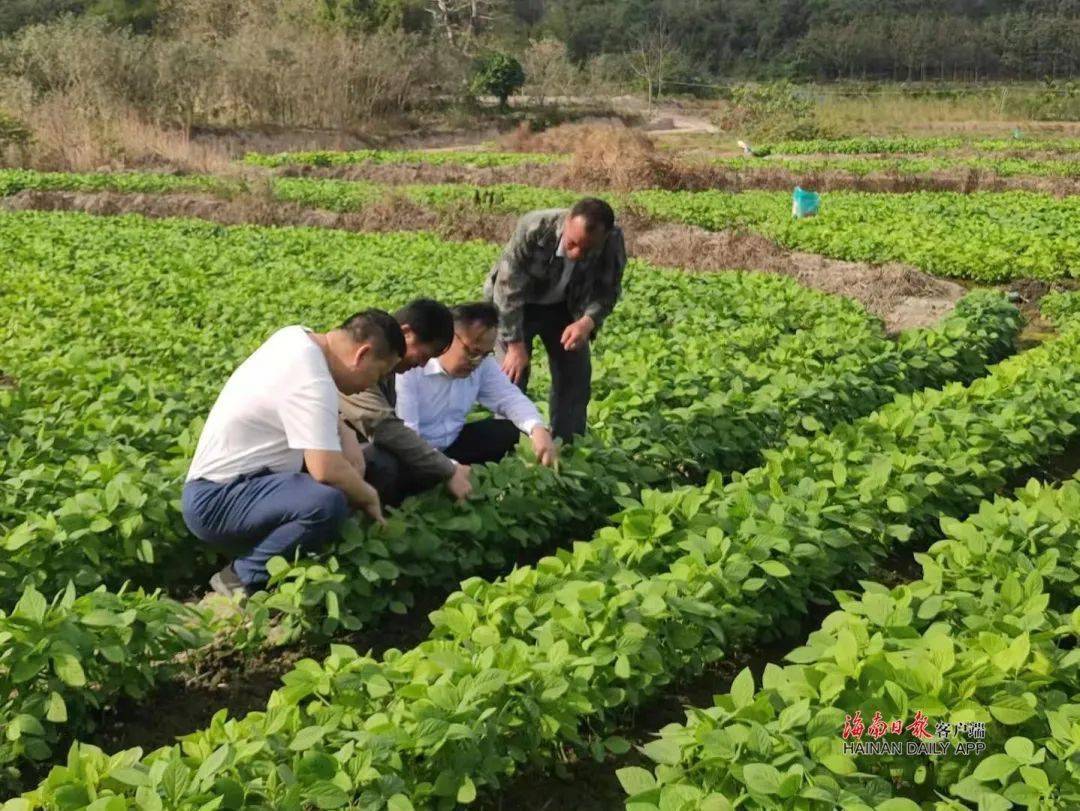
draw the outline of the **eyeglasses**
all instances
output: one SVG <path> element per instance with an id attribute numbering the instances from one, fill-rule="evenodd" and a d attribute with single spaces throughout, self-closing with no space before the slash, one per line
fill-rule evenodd
<path id="1" fill-rule="evenodd" d="M 459 333 L 454 333 L 465 349 L 467 358 L 472 361 L 477 362 L 481 361 L 485 358 L 493 353 L 495 349 L 483 350 L 475 348 Z"/>

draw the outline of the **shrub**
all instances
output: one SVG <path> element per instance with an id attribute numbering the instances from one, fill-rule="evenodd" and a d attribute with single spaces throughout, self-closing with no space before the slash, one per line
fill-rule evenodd
<path id="1" fill-rule="evenodd" d="M 786 81 L 763 84 L 742 84 L 731 89 L 729 106 L 720 115 L 717 122 L 722 129 L 741 133 L 753 138 L 766 139 L 809 139 L 818 137 L 821 133 L 817 120 L 814 102 L 798 87 Z"/>
<path id="2" fill-rule="evenodd" d="M 499 52 L 494 52 L 476 61 L 470 87 L 474 95 L 486 94 L 495 96 L 499 99 L 500 107 L 506 109 L 508 97 L 514 94 L 525 84 L 525 73 L 521 64 L 515 57 Z"/>

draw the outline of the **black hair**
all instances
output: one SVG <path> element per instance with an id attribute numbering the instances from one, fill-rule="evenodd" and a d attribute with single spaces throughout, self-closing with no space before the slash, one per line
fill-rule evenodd
<path id="1" fill-rule="evenodd" d="M 393 355 L 404 357 L 406 350 L 405 338 L 398 322 L 388 313 L 382 310 L 371 308 L 356 313 L 345 320 L 339 328 L 347 333 L 357 343 L 372 343 L 375 347 L 377 354 L 382 357 Z"/>
<path id="2" fill-rule="evenodd" d="M 426 344 L 434 344 L 444 350 L 451 344 L 454 334 L 454 319 L 448 307 L 441 303 L 431 299 L 421 298 L 413 301 L 395 312 L 394 317 L 400 326 L 409 326 L 420 342 Z"/>
<path id="3" fill-rule="evenodd" d="M 478 301 L 457 305 L 452 310 L 453 317 L 455 325 L 468 326 L 479 324 L 486 329 L 497 327 L 499 322 L 499 316 L 498 311 L 494 304 L 484 301 Z"/>
<path id="4" fill-rule="evenodd" d="M 614 226 L 615 218 L 613 210 L 607 202 L 598 198 L 588 197 L 577 201 L 570 211 L 570 218 L 581 217 L 585 220 L 587 232 L 592 233 L 598 228 L 602 228 L 606 233 L 611 231 Z"/>

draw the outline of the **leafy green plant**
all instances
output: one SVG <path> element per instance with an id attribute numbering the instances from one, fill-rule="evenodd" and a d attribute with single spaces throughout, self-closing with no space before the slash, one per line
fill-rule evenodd
<path id="1" fill-rule="evenodd" d="M 32 586 L 26 587 L 8 615 L 0 610 L 0 733 L 0 764 L 11 778 L 19 773 L 15 765 L 22 759 L 45 761 L 52 755 L 54 746 L 74 733 L 87 733 L 95 727 L 96 711 L 122 694 L 142 699 L 152 686 L 167 679 L 177 669 L 172 660 L 179 654 L 205 646 L 211 639 L 209 616 L 155 593 L 122 589 L 114 594 L 101 589 L 78 596 L 72 584 L 50 601 Z"/>
<path id="2" fill-rule="evenodd" d="M 713 159 L 713 164 L 744 173 L 767 172 L 779 167 L 795 173 L 810 174 L 825 172 L 844 172 L 856 177 L 864 177 L 874 173 L 912 177 L 941 172 L 976 171 L 999 177 L 1051 177 L 1080 178 L 1080 165 L 1075 161 L 1064 159 L 1031 159 L 1012 157 L 861 157 L 810 156 L 802 158 L 790 158 L 780 157 L 764 160 L 757 158 L 733 158 Z"/>
<path id="3" fill-rule="evenodd" d="M 955 150 L 969 147 L 979 151 L 1002 152 L 1040 151 L 1068 154 L 1075 151 L 1080 143 L 1077 139 L 985 139 L 970 141 L 955 137 L 912 138 L 908 137 L 861 137 L 855 138 L 780 141 L 767 146 L 773 155 L 848 154 L 915 154 Z"/>
<path id="4" fill-rule="evenodd" d="M 605 749 L 626 749 L 618 737 L 591 739 L 582 735 L 582 720 L 603 736 L 615 710 L 656 693 L 677 675 L 720 657 L 726 648 L 782 630 L 843 576 L 866 570 L 895 544 L 929 536 L 940 515 L 964 515 L 1011 473 L 1058 449 L 1080 429 L 1080 370 L 1062 360 L 1076 356 L 1080 335 L 1072 330 L 1058 340 L 1004 363 L 966 389 L 959 384 L 902 398 L 853 426 L 789 442 L 785 450 L 768 453 L 763 466 L 723 484 L 716 476 L 705 486 L 627 500 L 619 526 L 493 582 L 472 578 L 433 615 L 433 637 L 410 651 L 389 650 L 379 661 L 338 645 L 324 662 L 301 661 L 265 710 L 235 720 L 220 712 L 210 727 L 139 761 L 138 751 L 106 757 L 94 748 L 80 747 L 24 800 L 33 808 L 49 804 L 60 790 L 83 789 L 98 796 L 155 797 L 178 809 L 195 808 L 227 792 L 232 807 L 300 807 L 306 800 L 326 807 L 399 808 L 472 802 L 480 785 L 494 785 L 524 762 L 548 762 L 567 744 L 589 745 L 601 757 Z M 125 786 L 110 775 L 120 768 L 131 781 Z"/>
<path id="5" fill-rule="evenodd" d="M 1 392 L 0 418 L 11 438 L 0 471 L 18 477 L 17 500 L 0 502 L 10 516 L 22 516 L 5 539 L 7 551 L 0 580 L 14 593 L 28 585 L 51 591 L 68 576 L 85 588 L 140 573 L 150 581 L 167 571 L 181 584 L 208 566 L 190 563 L 191 547 L 173 504 L 147 496 L 176 486 L 216 384 L 252 338 L 230 347 L 202 329 L 201 314 L 228 301 L 243 302 L 245 285 L 258 286 L 264 309 L 231 312 L 227 320 L 238 337 L 265 322 L 272 329 L 279 301 L 327 308 L 357 281 L 333 263 L 362 256 L 373 297 L 383 285 L 400 286 L 396 269 L 402 257 L 466 268 L 459 282 L 444 274 L 442 284 L 476 285 L 493 248 L 450 246 L 426 236 L 361 237 L 310 232 L 225 229 L 202 223 L 157 223 L 133 218 L 105 221 L 79 215 L 23 214 L 0 218 L 12 264 L 4 294 L 24 304 L 7 328 L 23 339 L 32 327 L 43 344 L 63 338 L 76 349 L 67 363 L 22 339 L 11 353 L 23 385 Z M 596 443 L 574 452 L 558 475 L 515 458 L 479 474 L 491 499 L 465 514 L 436 493 L 408 504 L 384 534 L 352 529 L 331 559 L 277 570 L 283 588 L 267 602 L 255 601 L 244 645 L 258 644 L 268 610 L 284 610 L 309 631 L 327 633 L 408 605 L 412 589 L 451 585 L 459 575 L 485 567 L 502 567 L 523 547 L 572 531 L 589 532 L 641 485 L 703 474 L 711 459 L 729 467 L 753 464 L 760 448 L 785 435 L 861 414 L 900 387 L 922 385 L 928 367 L 940 380 L 980 374 L 987 361 L 1010 351 L 1017 326 L 1015 310 L 999 297 L 977 296 L 962 304 L 940 339 L 915 332 L 896 345 L 883 339 L 879 327 L 851 304 L 812 293 L 785 279 L 744 275 L 701 276 L 649 271 L 628 278 L 626 300 L 605 329 L 610 353 L 598 351 Z M 158 307 L 134 321 L 49 316 L 77 288 L 86 313 L 124 312 L 153 297 Z M 134 250 L 141 260 L 99 282 L 97 256 L 121 257 Z M 658 442 L 658 430 L 684 424 L 686 432 Z M 714 354 L 722 342 L 733 361 L 718 368 Z M 659 305 L 666 317 L 647 329 L 641 325 Z M 266 285 L 267 261 L 277 261 L 274 288 Z M 720 400 L 705 396 L 714 388 L 732 391 Z M 56 503 L 71 494 L 58 511 L 36 508 Z M 304 256 L 302 265 L 270 256 Z M 300 270 L 309 261 L 321 271 Z M 54 418 L 65 430 L 47 428 Z M 220 279 L 215 266 L 230 268 Z"/>
<path id="6" fill-rule="evenodd" d="M 415 150 L 370 150 L 290 152 L 273 154 L 248 153 L 243 160 L 246 164 L 274 168 L 294 165 L 331 166 L 365 164 L 441 165 L 464 166 L 481 168 L 526 165 L 543 165 L 566 161 L 566 155 L 550 153 L 491 152 L 456 150 L 435 151 Z"/>
<path id="7" fill-rule="evenodd" d="M 758 692 L 747 669 L 710 708 L 688 710 L 686 724 L 668 726 L 642 750 L 657 763 L 654 774 L 635 766 L 618 772 L 633 809 L 764 808 L 867 808 L 919 809 L 946 795 L 986 807 L 1066 808 L 1080 803 L 1080 772 L 1075 757 L 1080 709 L 1075 692 L 1080 658 L 1069 642 L 1080 630 L 1080 610 L 1073 610 L 1080 595 L 1080 482 L 1049 489 L 1032 480 L 1013 500 L 986 501 L 969 521 L 942 520 L 945 538 L 920 556 L 922 579 L 891 589 L 865 582 L 861 597 L 839 592 L 842 609 L 829 616 L 804 645 L 788 653 L 789 666 L 767 665 Z M 928 729 L 937 745 L 967 743 L 932 722 L 983 724 L 987 732 L 980 753 L 853 755 L 844 751 L 844 721 L 856 717 L 910 717 L 917 710 L 933 719 Z M 903 745 L 921 742 L 907 732 L 885 739 Z M 859 732 L 850 742 L 872 743 L 883 735 Z"/>

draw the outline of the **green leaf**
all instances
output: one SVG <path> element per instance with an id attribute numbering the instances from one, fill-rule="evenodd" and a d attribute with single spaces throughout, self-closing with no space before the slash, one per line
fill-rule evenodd
<path id="1" fill-rule="evenodd" d="M 52 691 L 49 697 L 47 707 L 46 719 L 51 722 L 56 723 L 65 723 L 68 719 L 67 707 L 63 698 L 57 691 Z"/>
<path id="2" fill-rule="evenodd" d="M 1050 786 L 1047 774 L 1043 769 L 1031 766 L 1020 766 L 1020 773 L 1025 783 L 1038 791 L 1042 795 L 1050 793 Z"/>
<path id="3" fill-rule="evenodd" d="M 903 496 L 895 495 L 887 498 L 886 505 L 889 511 L 896 513 L 906 513 L 908 510 L 908 505 L 906 500 Z"/>
<path id="4" fill-rule="evenodd" d="M 775 577 L 780 578 L 788 577 L 791 573 L 789 568 L 784 564 L 775 560 L 766 560 L 759 564 L 760 568 L 768 574 Z"/>
<path id="5" fill-rule="evenodd" d="M 466 776 L 457 793 L 457 801 L 463 804 L 467 804 L 472 802 L 476 799 L 477 793 L 475 785 L 470 777 Z"/>
<path id="6" fill-rule="evenodd" d="M 621 768 L 616 771 L 616 775 L 625 792 L 632 797 L 653 789 L 656 785 L 656 781 L 653 775 L 644 768 L 634 766 Z"/>
<path id="7" fill-rule="evenodd" d="M 43 595 L 32 586 L 28 586 L 25 590 L 12 611 L 12 616 L 23 618 L 39 623 L 43 621 L 47 607 L 47 603 Z"/>
<path id="8" fill-rule="evenodd" d="M 1003 782 L 1021 765 L 1012 757 L 1005 754 L 996 754 L 988 757 L 979 763 L 973 774 L 975 778 L 983 782 L 998 780 Z"/>
<path id="9" fill-rule="evenodd" d="M 324 752 L 306 752 L 298 766 L 296 772 L 297 777 L 301 782 L 310 783 L 331 780 L 336 774 L 339 767 L 336 759 Z"/>
<path id="10" fill-rule="evenodd" d="M 631 746 L 630 742 L 623 737 L 615 736 L 610 736 L 603 741 L 604 745 L 608 750 L 617 755 L 621 755 L 626 753 L 630 750 Z"/>
<path id="11" fill-rule="evenodd" d="M 414 811 L 414 807 L 408 797 L 402 794 L 394 794 L 387 802 L 387 807 L 388 811 Z"/>
<path id="12" fill-rule="evenodd" d="M 989 709 L 994 718 L 1007 725 L 1016 725 L 1025 722 L 1034 715 L 1034 710 L 1021 696 L 1006 696 L 992 704 Z"/>
<path id="13" fill-rule="evenodd" d="M 61 653 L 52 656 L 54 671 L 63 682 L 72 687 L 82 687 L 86 685 L 86 677 L 80 662 L 73 654 Z"/>
<path id="14" fill-rule="evenodd" d="M 349 795 L 340 787 L 330 781 L 321 781 L 305 788 L 303 792 L 304 798 L 309 802 L 313 802 L 319 809 L 336 809 L 346 806 L 349 802 Z"/>
<path id="15" fill-rule="evenodd" d="M 680 745 L 675 741 L 671 739 L 662 738 L 651 742 L 642 747 L 644 754 L 655 762 L 667 765 L 674 765 L 680 763 L 682 752 Z"/>
<path id="16" fill-rule="evenodd" d="M 373 674 L 365 679 L 365 686 L 369 694 L 374 698 L 379 698 L 392 692 L 392 687 L 389 681 L 385 677 L 380 674 Z"/>
<path id="17" fill-rule="evenodd" d="M 778 794 L 781 781 L 780 774 L 776 768 L 769 764 L 753 763 L 743 767 L 742 781 L 753 794 L 768 795 Z"/>
<path id="18" fill-rule="evenodd" d="M 876 811 L 920 811 L 920 806 L 913 801 L 905 798 L 891 798 L 875 806 Z"/>
<path id="19" fill-rule="evenodd" d="M 737 710 L 753 703 L 755 688 L 753 676 L 749 668 L 745 667 L 732 682 L 730 693 L 734 704 Z"/>
<path id="20" fill-rule="evenodd" d="M 136 787 L 148 785 L 148 776 L 144 771 L 130 767 L 113 769 L 109 773 L 109 778 L 128 786 Z"/>
<path id="21" fill-rule="evenodd" d="M 152 788 L 145 786 L 137 788 L 135 800 L 137 808 L 141 811 L 163 811 L 164 805 L 158 793 Z"/>
<path id="22" fill-rule="evenodd" d="M 1019 763 L 1024 764 L 1030 763 L 1034 756 L 1034 744 L 1028 738 L 1016 736 L 1008 739 L 1005 744 L 1005 752 Z"/>
<path id="23" fill-rule="evenodd" d="M 326 733 L 326 729 L 322 726 L 316 725 L 312 725 L 299 730 L 288 747 L 294 751 L 304 751 L 312 748 L 320 742 Z"/>

